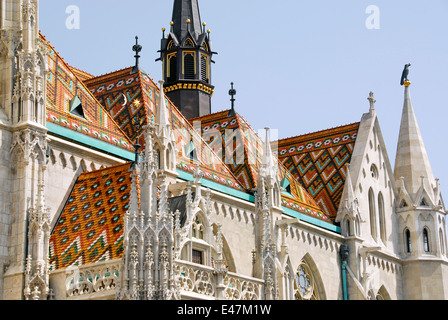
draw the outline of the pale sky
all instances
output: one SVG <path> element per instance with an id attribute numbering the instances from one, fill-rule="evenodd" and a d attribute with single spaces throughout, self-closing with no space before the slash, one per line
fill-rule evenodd
<path id="1" fill-rule="evenodd" d="M 399 83 L 404 65 L 410 62 L 411 97 L 435 177 L 440 179 L 443 196 L 447 202 L 448 182 L 447 158 L 448 152 L 448 102 L 445 96 L 448 91 L 448 1 L 384 0 L 199 0 L 202 22 L 206 22 L 212 37 L 215 63 L 212 67 L 212 84 L 216 87 L 212 102 L 212 113 L 230 108 L 229 88 L 232 81 L 236 84 L 236 110 L 256 130 L 268 127 L 278 131 L 279 139 L 322 130 L 360 121 L 362 114 L 369 110 L 368 93 L 373 90 L 377 102 L 375 107 L 393 170 L 402 109 L 404 89 Z M 137 34 L 144 49 L 141 53 L 141 67 L 157 82 L 161 77 L 161 63 L 156 61 L 163 27 L 169 29 L 172 13 L 173 0 L 40 0 L 40 30 L 68 63 L 94 75 L 99 75 L 132 66 L 134 61 L 132 49 Z M 72 18 L 73 11 L 65 11 L 72 5 L 79 9 L 79 27 Z"/>

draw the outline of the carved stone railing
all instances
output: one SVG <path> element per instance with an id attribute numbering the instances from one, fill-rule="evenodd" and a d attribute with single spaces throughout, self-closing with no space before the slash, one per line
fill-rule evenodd
<path id="1" fill-rule="evenodd" d="M 179 285 L 179 289 L 182 291 L 195 294 L 208 296 L 213 299 L 215 297 L 216 287 L 214 273 L 214 269 L 206 266 L 202 266 L 184 261 L 176 261 L 174 265 L 175 270 L 175 274 Z"/>
<path id="2" fill-rule="evenodd" d="M 183 261 L 176 260 L 175 264 L 176 276 L 181 292 L 184 296 L 208 299 L 217 299 L 221 296 L 224 300 L 256 300 L 261 299 L 262 288 L 264 281 L 260 279 L 242 276 L 234 273 L 227 272 L 224 277 L 221 284 L 219 281 L 220 277 L 216 274 L 214 268 L 200 265 Z M 222 295 L 219 294 L 219 290 L 223 291 Z"/>
<path id="3" fill-rule="evenodd" d="M 228 272 L 224 279 L 224 284 L 226 288 L 224 291 L 224 300 L 257 300 L 261 299 L 262 288 L 264 280 L 247 277 Z"/>
<path id="4" fill-rule="evenodd" d="M 176 260 L 174 264 L 175 275 L 181 294 L 182 298 L 206 299 L 241 300 L 257 300 L 262 299 L 263 280 L 244 276 L 229 272 L 217 273 L 214 268 L 189 262 Z M 119 274 L 121 259 L 97 263 L 86 266 L 74 267 L 62 270 L 52 271 L 50 275 L 50 285 L 55 293 L 55 300 L 100 299 L 115 299 L 117 288 L 119 281 Z"/>
<path id="5" fill-rule="evenodd" d="M 116 259 L 118 260 L 107 261 L 79 267 L 75 266 L 67 269 L 62 272 L 57 271 L 50 274 L 50 280 L 57 289 L 55 291 L 58 295 L 57 299 L 98 299 L 115 297 L 117 285 L 118 285 L 119 268 L 121 259 Z"/>

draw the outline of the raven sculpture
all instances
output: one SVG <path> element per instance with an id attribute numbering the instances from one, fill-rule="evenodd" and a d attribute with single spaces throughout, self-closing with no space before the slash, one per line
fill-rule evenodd
<path id="1" fill-rule="evenodd" d="M 409 74 L 409 68 L 411 65 L 411 63 L 409 63 L 405 65 L 402 75 L 400 84 L 403 85 L 404 85 L 405 81 L 408 81 L 408 78 L 407 78 Z"/>

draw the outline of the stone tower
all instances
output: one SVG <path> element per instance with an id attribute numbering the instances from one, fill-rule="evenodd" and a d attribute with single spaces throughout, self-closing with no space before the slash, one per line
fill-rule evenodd
<path id="1" fill-rule="evenodd" d="M 39 47 L 38 18 L 38 0 L 33 0 L 1 1 L 0 57 L 1 61 L 0 76 L 0 116 L 2 140 L 0 166 L 0 178 L 3 182 L 0 200 L 1 229 L 2 245 L 0 252 L 0 297 L 4 299 L 44 299 L 49 295 L 48 282 L 48 268 L 47 264 L 49 231 L 49 217 L 45 199 L 45 186 L 47 151 L 47 130 L 45 126 L 45 84 L 46 77 L 45 48 Z"/>
<path id="2" fill-rule="evenodd" d="M 442 261 L 442 255 L 446 255 L 446 214 L 441 196 L 438 179 L 434 177 L 414 111 L 410 96 L 410 84 L 408 80 L 405 84 L 405 96 L 394 172 L 398 194 L 397 202 L 398 241 L 404 261 L 403 272 L 405 299 L 439 299 L 448 289 L 446 275 L 447 266 Z"/>
<path id="3" fill-rule="evenodd" d="M 163 37 L 161 41 L 161 60 L 163 64 L 163 79 L 165 83 L 165 92 L 170 99 L 188 120 L 195 117 L 206 115 L 211 113 L 211 98 L 214 88 L 211 83 L 211 66 L 213 54 L 209 31 L 205 29 L 206 24 L 201 22 L 198 4 L 198 0 L 174 0 L 173 14 L 171 23 L 171 28 L 167 37 L 165 37 L 165 31 L 163 28 Z"/>

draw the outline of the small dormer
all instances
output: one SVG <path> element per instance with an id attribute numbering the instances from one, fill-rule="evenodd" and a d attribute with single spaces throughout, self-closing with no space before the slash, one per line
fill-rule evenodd
<path id="1" fill-rule="evenodd" d="M 70 99 L 69 108 L 70 113 L 74 115 L 85 119 L 86 118 L 85 115 L 84 110 L 81 99 L 79 97 L 78 93 L 78 89 L 77 87 L 75 95 L 71 101 Z"/>

